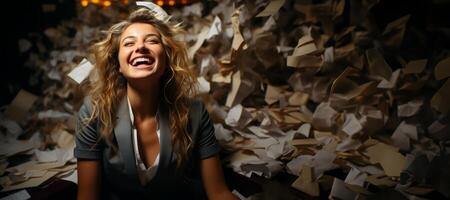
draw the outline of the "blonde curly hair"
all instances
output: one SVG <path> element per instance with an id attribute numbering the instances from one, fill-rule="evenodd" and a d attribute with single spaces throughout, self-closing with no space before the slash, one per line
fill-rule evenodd
<path id="1" fill-rule="evenodd" d="M 126 80 L 119 71 L 119 65 L 118 56 L 120 36 L 127 27 L 134 23 L 145 23 L 150 24 L 156 28 L 160 33 L 163 46 L 165 50 L 167 63 L 166 70 L 161 78 L 161 88 L 162 100 L 168 105 L 170 130 L 173 133 L 172 142 L 177 161 L 177 169 L 184 164 L 191 149 L 192 139 L 187 129 L 188 125 L 188 114 L 192 95 L 195 94 L 195 82 L 196 78 L 192 71 L 189 70 L 190 62 L 187 55 L 186 46 L 184 42 L 176 40 L 175 36 L 183 32 L 180 23 L 173 23 L 168 20 L 163 21 L 156 18 L 152 12 L 144 7 L 131 13 L 127 19 L 116 24 L 110 27 L 105 38 L 97 43 L 93 44 L 93 51 L 98 79 L 90 85 L 89 96 L 91 97 L 92 107 L 91 115 L 87 121 L 98 120 L 101 126 L 101 137 L 105 139 L 108 144 L 112 145 L 112 134 L 115 123 L 115 116 L 117 107 L 120 102 L 126 95 Z"/>

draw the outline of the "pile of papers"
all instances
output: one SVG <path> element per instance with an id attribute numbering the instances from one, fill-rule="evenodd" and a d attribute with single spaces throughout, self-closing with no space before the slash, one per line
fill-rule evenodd
<path id="1" fill-rule="evenodd" d="M 434 192 L 449 198 L 450 178 L 448 174 L 450 129 L 448 121 L 450 94 L 450 55 L 443 53 L 422 55 L 404 54 L 403 40 L 411 30 L 409 23 L 411 15 L 404 15 L 380 28 L 374 21 L 371 10 L 379 1 L 362 1 L 326 0 L 321 3 L 281 0 L 236 1 L 226 0 L 204 4 L 200 2 L 178 9 L 168 10 L 174 20 L 182 20 L 188 33 L 176 37 L 188 43 L 188 54 L 194 64 L 192 68 L 198 75 L 198 97 L 203 99 L 214 122 L 215 134 L 227 156 L 223 161 L 236 172 L 249 177 L 254 174 L 270 178 L 283 171 L 299 177 L 291 186 L 311 196 L 319 196 L 321 191 L 329 191 L 329 198 L 353 199 L 376 195 L 377 191 L 388 188 L 394 189 L 406 197 L 427 195 Z M 2 135 L 2 151 L 1 167 L 7 169 L 1 183 L 3 188 L 18 188 L 16 178 L 32 181 L 34 177 L 44 178 L 71 172 L 74 168 L 74 161 L 69 149 L 73 148 L 73 117 L 80 105 L 86 83 L 96 75 L 91 71 L 94 67 L 86 50 L 107 26 L 125 17 L 123 9 L 114 6 L 102 9 L 94 7 L 81 8 L 78 18 L 46 31 L 45 35 L 53 42 L 53 49 L 39 50 L 39 43 L 34 43 L 39 52 L 29 51 L 29 63 L 39 68 L 46 76 L 42 78 L 46 88 L 41 97 L 36 97 L 24 91 L 6 108 L 1 125 Z M 32 155 L 32 159 L 22 165 L 9 168 L 7 158 L 18 154 Z M 326 173 L 339 168 L 347 176 L 335 177 Z M 50 58 L 42 60 L 40 54 L 50 51 Z M 17 139 L 22 134 L 30 135 L 27 141 Z M 76 34 L 70 38 L 66 29 L 76 30 Z"/>
<path id="2" fill-rule="evenodd" d="M 57 177 L 76 182 L 76 160 L 73 155 L 74 143 L 73 126 L 68 125 L 74 122 L 73 115 L 70 113 L 52 110 L 41 111 L 30 115 L 30 108 L 38 98 L 32 94 L 22 90 L 8 107 L 5 112 L 0 121 L 0 126 L 2 129 L 0 149 L 0 183 L 2 187 L 2 192 L 25 188 L 38 186 L 53 177 Z M 21 122 L 32 123 L 27 125 L 22 125 Z M 32 128 L 33 124 L 39 127 Z M 26 126 L 26 129 L 21 128 Z"/>

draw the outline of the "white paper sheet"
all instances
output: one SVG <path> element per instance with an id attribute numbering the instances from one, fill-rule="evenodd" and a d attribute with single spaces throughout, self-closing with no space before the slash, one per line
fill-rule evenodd
<path id="1" fill-rule="evenodd" d="M 355 114 L 351 113 L 345 115 L 345 120 L 344 124 L 342 128 L 342 130 L 350 136 L 352 136 L 357 133 L 361 131 L 363 127 L 362 126 L 359 121 L 356 117 Z"/>
<path id="2" fill-rule="evenodd" d="M 203 77 L 198 77 L 197 80 L 198 93 L 201 94 L 208 94 L 210 91 L 211 87 L 209 82 Z"/>
<path id="3" fill-rule="evenodd" d="M 94 67 L 88 60 L 84 58 L 78 65 L 78 66 L 74 68 L 71 72 L 68 73 L 68 76 L 73 80 L 79 84 L 80 84 L 87 78 Z"/>
<path id="4" fill-rule="evenodd" d="M 222 23 L 219 17 L 217 16 L 215 16 L 213 23 L 211 25 L 206 37 L 206 40 L 208 40 L 222 32 Z"/>

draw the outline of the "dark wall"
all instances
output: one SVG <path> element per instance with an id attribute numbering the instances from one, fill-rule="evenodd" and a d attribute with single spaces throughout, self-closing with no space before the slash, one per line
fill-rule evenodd
<path id="1" fill-rule="evenodd" d="M 1 27 L 0 62 L 0 105 L 9 104 L 16 94 L 22 88 L 35 93 L 39 93 L 39 88 L 35 86 L 33 88 L 29 83 L 29 76 L 34 70 L 23 67 L 27 54 L 19 54 L 18 43 L 19 38 L 27 38 L 32 32 L 42 33 L 46 28 L 58 24 L 61 20 L 75 16 L 75 6 L 76 0 L 14 0 L 1 2 L 1 10 L 0 15 L 1 23 Z M 42 5 L 55 5 L 56 9 L 52 12 L 43 12 Z"/>

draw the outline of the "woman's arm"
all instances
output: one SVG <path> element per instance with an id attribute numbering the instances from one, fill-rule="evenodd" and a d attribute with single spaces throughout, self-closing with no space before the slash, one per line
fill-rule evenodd
<path id="1" fill-rule="evenodd" d="M 92 200 L 99 199 L 100 190 L 101 182 L 101 165 L 100 160 L 96 160 L 78 159 L 77 163 L 78 179 L 78 187 L 77 200 Z"/>
<path id="2" fill-rule="evenodd" d="M 216 155 L 202 160 L 201 163 L 203 185 L 204 185 L 209 199 L 214 200 L 237 200 L 238 198 L 232 194 L 225 183 L 221 166 L 220 160 L 218 155 Z"/>

